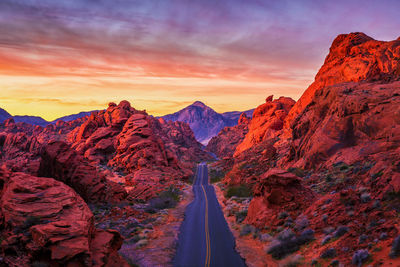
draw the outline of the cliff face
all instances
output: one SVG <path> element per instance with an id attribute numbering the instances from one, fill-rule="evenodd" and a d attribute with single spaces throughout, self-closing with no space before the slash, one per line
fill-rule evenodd
<path id="1" fill-rule="evenodd" d="M 287 115 L 295 103 L 295 101 L 290 98 L 286 97 L 281 97 L 278 99 L 273 100 L 273 96 L 269 96 L 266 100 L 266 103 L 263 104 L 256 108 L 253 114 L 253 117 L 249 125 L 249 131 L 246 135 L 244 139 L 236 148 L 235 155 L 237 155 L 257 144 L 262 142 L 266 140 L 272 139 L 280 135 L 284 126 L 284 122 Z"/>
<path id="2" fill-rule="evenodd" d="M 362 252 L 375 263 L 399 262 L 391 258 L 396 252 L 394 239 L 400 234 L 394 210 L 398 208 L 400 189 L 400 164 L 398 158 L 400 151 L 400 39 L 388 42 L 377 41 L 361 33 L 353 33 L 338 36 L 332 44 L 329 54 L 314 81 L 298 101 L 268 101 L 256 109 L 247 134 L 242 143 L 238 145 L 234 157 L 217 163 L 230 169 L 223 181 L 230 185 L 242 184 L 251 187 L 253 194 L 245 221 L 261 229 L 280 232 L 275 238 L 271 236 L 267 251 L 275 257 L 280 258 L 299 250 L 304 239 L 303 232 L 311 233 L 316 240 L 311 249 L 302 249 L 302 254 L 308 260 L 325 256 L 326 251 L 335 253 L 333 257 L 346 265 L 364 261 L 359 258 Z M 371 240 L 378 242 L 383 252 L 372 251 L 368 245 Z M 289 230 L 292 234 L 292 241 L 282 238 Z"/>
<path id="3" fill-rule="evenodd" d="M 318 90 L 324 87 L 345 82 L 363 82 L 367 81 L 371 82 L 375 81 L 388 82 L 399 80 L 400 76 L 400 40 L 398 39 L 390 42 L 378 41 L 371 38 L 363 33 L 352 33 L 348 34 L 342 34 L 336 37 L 331 46 L 328 54 L 323 65 L 317 74 L 314 81 L 303 94 L 291 111 L 288 117 L 288 123 L 292 122 L 299 113 L 311 102 L 314 95 Z"/>

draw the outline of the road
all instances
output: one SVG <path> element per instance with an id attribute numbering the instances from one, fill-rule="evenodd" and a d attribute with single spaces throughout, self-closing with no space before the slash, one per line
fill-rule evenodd
<path id="1" fill-rule="evenodd" d="M 235 245 L 234 238 L 227 224 L 215 194 L 214 187 L 208 184 L 208 171 L 206 163 L 202 163 L 197 166 L 197 171 L 193 185 L 193 189 L 195 197 L 193 201 L 188 206 L 185 212 L 185 218 L 180 229 L 177 252 L 174 259 L 174 266 L 201 266 L 236 267 L 245 266 L 244 261 L 234 249 Z"/>

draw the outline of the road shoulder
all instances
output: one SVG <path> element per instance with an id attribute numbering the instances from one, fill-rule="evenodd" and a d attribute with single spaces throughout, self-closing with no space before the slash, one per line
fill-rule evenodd
<path id="1" fill-rule="evenodd" d="M 265 244 L 254 238 L 250 235 L 240 235 L 240 228 L 242 224 L 236 222 L 236 216 L 230 216 L 226 203 L 229 201 L 225 197 L 220 187 L 223 184 L 217 183 L 214 186 L 217 198 L 229 227 L 235 239 L 236 246 L 236 250 L 245 261 L 246 265 L 250 267 L 263 267 L 267 266 L 269 267 L 280 266 L 271 256 L 266 253 L 264 248 Z"/>
<path id="2" fill-rule="evenodd" d="M 184 187 L 182 199 L 175 208 L 169 209 L 167 214 L 162 218 L 162 222 L 155 226 L 147 240 L 148 242 L 140 248 L 135 245 L 124 244 L 119 252 L 130 259 L 138 265 L 142 267 L 163 266 L 172 266 L 172 261 L 176 251 L 180 227 L 183 221 L 186 208 L 192 201 L 194 197 L 191 184 Z"/>

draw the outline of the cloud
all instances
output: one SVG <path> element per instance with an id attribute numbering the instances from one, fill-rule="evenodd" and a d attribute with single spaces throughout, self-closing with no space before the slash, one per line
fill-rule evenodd
<path id="1" fill-rule="evenodd" d="M 327 53 L 331 42 L 337 34 L 353 31 L 363 31 L 375 38 L 392 39 L 397 38 L 400 21 L 397 11 L 400 7 L 399 1 L 380 1 L 366 0 L 362 6 L 356 0 L 321 1 L 315 0 L 293 1 L 236 0 L 228 1 L 200 0 L 145 0 L 97 0 L 39 1 L 17 0 L 2 0 L 0 4 L 0 84 L 4 101 L 16 110 L 25 108 L 27 114 L 32 106 L 27 104 L 29 98 L 33 103 L 49 98 L 45 105 L 60 106 L 58 113 L 69 112 L 74 108 L 83 108 L 87 105 L 106 103 L 114 98 L 118 100 L 126 98 L 137 99 L 137 106 L 159 113 L 172 111 L 173 104 L 177 108 L 198 99 L 208 100 L 222 111 L 233 109 L 243 109 L 256 104 L 268 94 L 285 95 L 297 98 L 312 80 Z"/>

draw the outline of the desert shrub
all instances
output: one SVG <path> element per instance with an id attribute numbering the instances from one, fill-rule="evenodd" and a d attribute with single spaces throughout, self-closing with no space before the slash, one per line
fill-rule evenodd
<path id="1" fill-rule="evenodd" d="M 352 261 L 353 264 L 358 266 L 362 266 L 363 263 L 367 261 L 370 256 L 368 250 L 362 249 L 357 251 L 353 254 Z"/>
<path id="2" fill-rule="evenodd" d="M 322 252 L 320 255 L 320 257 L 325 259 L 328 258 L 332 258 L 336 257 L 336 250 L 333 248 L 330 248 L 326 249 L 323 251 Z"/>
<path id="3" fill-rule="evenodd" d="M 210 168 L 209 171 L 210 183 L 215 183 L 220 181 L 224 178 L 225 174 L 223 171 Z"/>
<path id="4" fill-rule="evenodd" d="M 248 211 L 247 210 L 243 210 L 241 211 L 240 211 L 236 213 L 235 212 L 236 222 L 239 223 L 243 222 L 247 215 Z"/>
<path id="5" fill-rule="evenodd" d="M 238 197 L 249 197 L 252 195 L 252 191 L 251 190 L 248 186 L 244 185 L 240 185 L 236 186 L 232 186 L 228 187 L 228 188 L 225 195 L 228 198 L 235 196 Z"/>
<path id="6" fill-rule="evenodd" d="M 341 237 L 342 236 L 348 232 L 349 230 L 350 229 L 346 226 L 339 226 L 335 232 L 333 234 L 334 237 L 337 238 Z"/>
<path id="7" fill-rule="evenodd" d="M 166 190 L 159 193 L 157 197 L 154 198 L 149 200 L 148 206 L 146 209 L 147 212 L 152 213 L 156 212 L 158 210 L 166 209 L 175 207 L 179 200 L 181 193 L 177 188 L 171 187 Z"/>
<path id="8" fill-rule="evenodd" d="M 331 235 L 327 235 L 322 239 L 321 244 L 322 245 L 324 245 L 331 241 L 332 237 Z"/>
<path id="9" fill-rule="evenodd" d="M 304 230 L 299 236 L 295 236 L 293 232 L 289 228 L 278 235 L 278 239 L 274 240 L 268 248 L 267 253 L 271 254 L 273 258 L 277 259 L 281 259 L 290 254 L 295 252 L 299 250 L 301 246 L 313 240 L 314 240 L 314 231 L 310 229 Z"/>
<path id="10" fill-rule="evenodd" d="M 389 255 L 391 258 L 395 258 L 400 256 L 400 236 L 396 237 L 393 241 L 391 251 Z"/>
<path id="11" fill-rule="evenodd" d="M 256 228 L 255 227 L 251 225 L 245 224 L 246 225 L 242 225 L 240 231 L 240 236 L 244 236 L 250 234 L 250 233 L 254 233 L 256 232 Z"/>

